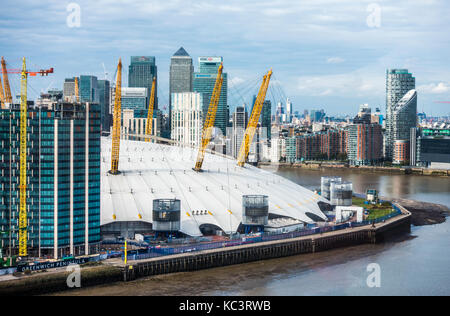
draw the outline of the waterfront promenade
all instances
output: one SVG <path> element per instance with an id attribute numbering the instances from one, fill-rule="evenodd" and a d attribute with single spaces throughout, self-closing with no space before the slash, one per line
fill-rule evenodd
<path id="1" fill-rule="evenodd" d="M 395 205 L 400 209 L 401 214 L 379 223 L 310 235 L 292 238 L 274 240 L 221 248 L 163 256 L 140 260 L 132 260 L 125 263 L 119 258 L 103 260 L 100 266 L 82 268 L 81 273 L 83 287 L 86 287 L 123 281 L 129 281 L 144 277 L 163 274 L 193 271 L 249 262 L 323 251 L 336 248 L 356 245 L 366 243 L 374 243 L 381 242 L 390 234 L 410 231 L 411 213 L 400 205 Z M 59 270 L 37 274 L 11 280 L 11 278 L 0 280 L 0 295 L 39 294 L 68 290 L 66 283 L 69 272 Z"/>

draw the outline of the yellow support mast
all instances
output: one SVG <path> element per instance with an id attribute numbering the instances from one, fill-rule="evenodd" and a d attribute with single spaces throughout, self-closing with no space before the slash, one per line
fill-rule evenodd
<path id="1" fill-rule="evenodd" d="M 26 193 L 27 185 L 26 181 L 27 177 L 27 79 L 26 62 L 24 57 L 21 76 L 21 92 L 20 115 L 20 186 L 19 184 L 20 192 L 19 224 L 19 257 L 25 257 L 28 255 L 27 248 L 27 212 Z"/>
<path id="2" fill-rule="evenodd" d="M 0 98 L 1 108 L 4 109 L 5 107 L 5 100 L 3 86 L 1 78 L 1 74 L 0 77 Z"/>
<path id="3" fill-rule="evenodd" d="M 152 130 L 153 116 L 155 100 L 156 81 L 156 77 L 153 77 L 153 79 L 151 93 L 149 104 L 147 120 L 146 133 L 146 135 L 151 136 L 152 134 Z M 147 142 L 152 141 L 149 137 L 144 140 Z"/>
<path id="4" fill-rule="evenodd" d="M 111 168 L 110 173 L 114 175 L 119 173 L 118 167 L 119 163 L 120 142 L 121 122 L 121 92 L 122 70 L 122 63 L 120 58 L 119 60 L 116 79 L 115 94 L 115 99 L 113 115 L 112 145 L 111 160 Z"/>
<path id="5" fill-rule="evenodd" d="M 250 146 L 253 140 L 260 117 L 270 80 L 272 74 L 272 70 L 268 70 L 270 71 L 263 77 L 263 81 L 259 90 L 257 98 L 253 107 L 252 113 L 249 121 L 239 153 L 238 158 L 238 165 L 243 167 L 248 157 Z"/>
<path id="6" fill-rule="evenodd" d="M 3 57 L 2 56 L 1 61 L 2 70 L 4 85 L 5 93 L 4 97 L 5 99 L 5 103 L 10 104 L 12 104 L 12 97 L 10 87 L 7 70 L 6 67 L 6 63 Z"/>
<path id="7" fill-rule="evenodd" d="M 212 93 L 210 103 L 207 114 L 204 124 L 202 132 L 202 138 L 197 158 L 196 164 L 194 170 L 200 173 L 202 166 L 203 162 L 206 148 L 210 141 L 214 124 L 221 92 L 222 85 L 223 81 L 222 73 L 223 69 L 223 64 L 221 64 L 218 69 L 217 75 L 214 88 Z"/>
<path id="8" fill-rule="evenodd" d="M 75 93 L 75 102 L 80 102 L 79 95 L 79 88 L 78 77 L 75 77 L 75 85 L 74 89 Z"/>

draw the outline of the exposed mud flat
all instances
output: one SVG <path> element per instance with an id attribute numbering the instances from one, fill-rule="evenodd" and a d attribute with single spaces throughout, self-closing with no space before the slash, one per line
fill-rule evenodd
<path id="1" fill-rule="evenodd" d="M 382 199 L 395 202 L 401 205 L 405 208 L 412 213 L 411 222 L 414 226 L 434 225 L 442 223 L 446 221 L 446 217 L 450 215 L 450 211 L 448 207 L 444 205 L 440 204 L 431 203 L 412 200 L 406 199 L 391 199 L 383 197 Z"/>

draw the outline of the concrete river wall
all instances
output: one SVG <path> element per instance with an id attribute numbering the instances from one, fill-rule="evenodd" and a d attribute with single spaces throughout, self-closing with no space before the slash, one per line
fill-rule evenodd
<path id="1" fill-rule="evenodd" d="M 207 250 L 193 253 L 186 253 L 131 262 L 122 268 L 124 282 L 148 276 L 180 272 L 185 272 L 244 263 L 255 261 L 309 253 L 313 253 L 330 249 L 368 243 L 375 243 L 383 241 L 388 235 L 404 232 L 410 232 L 411 218 L 411 213 L 397 204 L 403 214 L 383 222 L 371 226 L 356 227 L 332 232 L 289 239 L 264 242 L 225 248 Z"/>

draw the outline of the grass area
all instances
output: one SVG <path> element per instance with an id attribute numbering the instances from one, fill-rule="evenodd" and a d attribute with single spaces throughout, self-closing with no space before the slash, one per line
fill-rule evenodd
<path id="1" fill-rule="evenodd" d="M 353 205 L 362 207 L 367 210 L 369 211 L 369 216 L 365 219 L 367 220 L 371 220 L 379 218 L 390 214 L 394 211 L 390 202 L 385 202 L 378 204 L 372 205 L 374 204 L 363 204 L 366 200 L 362 198 L 353 197 L 352 201 Z"/>

